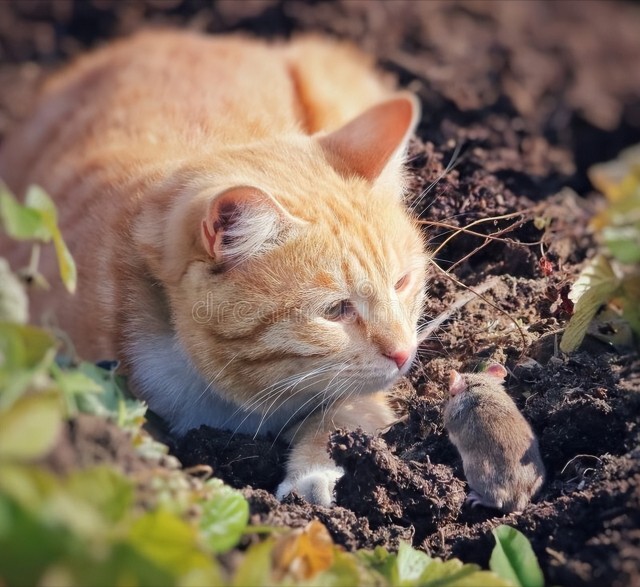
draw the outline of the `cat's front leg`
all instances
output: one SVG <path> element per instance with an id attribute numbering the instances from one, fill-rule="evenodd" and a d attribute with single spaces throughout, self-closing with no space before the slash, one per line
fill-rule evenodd
<path id="1" fill-rule="evenodd" d="M 344 473 L 343 469 L 335 464 L 328 454 L 327 446 L 331 432 L 339 428 L 353 429 L 360 428 L 370 434 L 374 434 L 390 425 L 394 419 L 394 414 L 387 405 L 386 394 L 382 392 L 360 397 L 339 403 L 328 411 L 316 413 L 301 424 L 296 424 L 287 431 L 287 437 L 291 440 L 292 448 L 287 464 L 286 477 L 277 490 L 276 495 L 281 500 L 293 490 L 311 503 L 329 507 L 335 500 L 334 490 L 336 482 Z"/>

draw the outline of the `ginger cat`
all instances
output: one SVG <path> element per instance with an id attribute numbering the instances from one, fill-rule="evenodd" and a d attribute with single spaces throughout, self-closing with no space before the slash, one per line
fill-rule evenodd
<path id="1" fill-rule="evenodd" d="M 416 329 L 423 303 L 427 256 L 419 229 L 403 204 L 402 162 L 407 142 L 420 115 L 413 95 L 389 93 L 368 59 L 349 46 L 308 36 L 280 46 L 233 36 L 207 37 L 185 32 L 144 32 L 88 55 L 50 80 L 31 119 L 1 146 L 0 177 L 20 196 L 31 183 L 41 185 L 58 203 L 60 226 L 78 265 L 78 291 L 73 298 L 58 286 L 45 293 L 32 292 L 32 320 L 50 310 L 86 359 L 119 358 L 135 392 L 179 434 L 203 424 L 245 433 L 283 435 L 293 446 L 279 497 L 294 489 L 312 502 L 328 505 L 340 471 L 325 451 L 329 432 L 336 427 L 360 427 L 373 433 L 393 420 L 384 392 L 410 366 L 416 351 Z M 27 251 L 16 244 L 4 244 L 15 269 L 26 262 Z M 51 251 L 42 260 L 43 274 L 56 285 L 56 264 Z"/>

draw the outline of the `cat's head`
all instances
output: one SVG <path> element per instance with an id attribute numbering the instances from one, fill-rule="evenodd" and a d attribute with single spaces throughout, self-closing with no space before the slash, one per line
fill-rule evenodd
<path id="1" fill-rule="evenodd" d="M 166 262 L 174 324 L 179 337 L 204 379 L 227 398 L 262 414 L 281 409 L 304 412 L 344 396 L 383 390 L 409 369 L 417 348 L 416 330 L 423 303 L 427 258 L 420 230 L 403 203 L 401 170 L 406 144 L 418 118 L 418 104 L 413 96 L 401 95 L 372 108 L 337 131 L 324 136 L 306 137 L 297 135 L 228 150 L 214 159 L 189 189 L 196 194 L 172 211 L 167 236 Z"/>

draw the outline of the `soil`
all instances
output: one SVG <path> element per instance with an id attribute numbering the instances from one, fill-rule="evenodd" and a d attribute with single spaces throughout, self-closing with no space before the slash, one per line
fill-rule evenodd
<path id="1" fill-rule="evenodd" d="M 314 517 L 324 522 L 336 541 L 350 549 L 383 545 L 393 549 L 404 539 L 438 557 L 454 556 L 486 566 L 493 543 L 490 529 L 506 522 L 528 535 L 550 585 L 640 585 L 640 360 L 635 352 L 591 337 L 576 354 L 565 358 L 556 352 L 558 336 L 573 308 L 567 298 L 568 285 L 597 244 L 587 228 L 588 218 L 599 205 L 586 176 L 590 164 L 612 158 L 625 146 L 640 142 L 640 4 L 601 2 L 418 2 L 413 0 L 320 2 L 167 0 L 124 2 L 113 0 L 23 0 L 0 3 L 0 139 L 26 114 L 42 77 L 91 47 L 144 26 L 175 25 L 211 32 L 246 31 L 265 37 L 285 37 L 310 29 L 350 39 L 379 58 L 381 65 L 422 98 L 424 115 L 409 155 L 411 205 L 422 220 L 441 268 L 451 268 L 456 279 L 484 293 L 460 308 L 454 305 L 468 293 L 448 277 L 433 270 L 426 320 L 451 312 L 422 346 L 414 369 L 393 393 L 401 420 L 379 439 L 354 431 L 336 431 L 328 449 L 347 474 L 338 483 L 334 508 L 312 507 L 294 495 L 280 504 L 270 493 L 282 477 L 286 446 L 202 428 L 171 444 L 184 466 L 206 463 L 229 484 L 244 489 L 255 523 L 301 526 Z M 538 436 L 549 478 L 536 501 L 521 514 L 502 515 L 482 507 L 474 509 L 464 503 L 466 488 L 460 460 L 443 427 L 442 413 L 449 369 L 471 369 L 486 358 L 500 361 L 511 370 L 507 388 Z M 118 433 L 82 419 L 73 423 L 48 465 L 60 471 L 97 462 L 117 462 L 125 472 L 145 466 L 126 450 Z M 487 217 L 512 215 L 472 226 L 480 234 L 500 232 L 500 241 L 462 233 L 444 243 L 452 229 Z M 536 217 L 550 220 L 550 228 L 540 232 L 531 220 Z"/>

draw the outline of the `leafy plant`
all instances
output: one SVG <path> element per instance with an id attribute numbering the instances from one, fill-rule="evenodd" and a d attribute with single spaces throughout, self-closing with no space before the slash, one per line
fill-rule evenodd
<path id="1" fill-rule="evenodd" d="M 640 146 L 636 146 L 622 153 L 617 160 L 592 167 L 589 174 L 592 182 L 607 198 L 607 206 L 591 223 L 600 236 L 605 250 L 589 261 L 572 287 L 569 297 L 575 304 L 574 313 L 561 340 L 560 348 L 564 352 L 572 352 L 580 345 L 592 320 L 604 303 L 616 309 L 640 337 L 640 270 L 638 266 L 640 259 Z"/>
<path id="2" fill-rule="evenodd" d="M 13 239 L 35 241 L 31 270 L 37 275 L 37 260 L 39 253 L 39 243 L 48 243 L 52 241 L 54 245 L 61 277 L 67 289 L 71 292 L 75 291 L 77 280 L 77 273 L 74 261 L 63 239 L 57 224 L 57 212 L 54 204 L 50 197 L 39 186 L 31 186 L 27 192 L 24 205 L 20 204 L 4 185 L 0 185 L 0 214 L 6 231 Z"/>
<path id="3" fill-rule="evenodd" d="M 490 559 L 490 569 L 511 584 L 520 587 L 544 587 L 544 577 L 529 541 L 524 535 L 514 528 L 502 525 L 493 530 L 496 543 Z"/>

